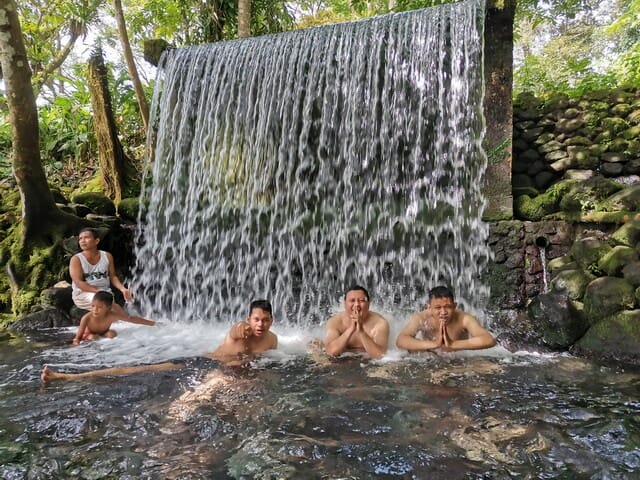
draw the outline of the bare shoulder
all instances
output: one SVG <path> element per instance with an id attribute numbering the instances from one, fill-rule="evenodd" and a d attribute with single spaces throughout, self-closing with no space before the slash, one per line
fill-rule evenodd
<path id="1" fill-rule="evenodd" d="M 379 327 L 384 326 L 388 327 L 389 324 L 387 320 L 380 314 L 376 312 L 369 312 L 370 315 L 373 321 L 372 323 L 374 327 Z"/>
<path id="2" fill-rule="evenodd" d="M 327 322 L 327 328 L 341 330 L 341 327 L 343 323 L 345 312 L 341 312 L 329 318 Z"/>
<path id="3" fill-rule="evenodd" d="M 479 322 L 477 318 L 471 314 L 467 312 L 461 310 L 457 312 L 457 313 L 461 322 L 465 327 L 468 325 L 472 325 L 479 324 Z"/>
<path id="4" fill-rule="evenodd" d="M 268 336 L 270 348 L 274 349 L 277 348 L 278 340 L 278 339 L 277 335 L 272 332 L 267 332 L 268 334 Z"/>

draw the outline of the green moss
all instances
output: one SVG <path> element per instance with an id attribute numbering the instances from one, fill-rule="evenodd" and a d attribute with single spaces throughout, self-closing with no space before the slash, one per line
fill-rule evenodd
<path id="1" fill-rule="evenodd" d="M 72 200 L 73 202 L 85 205 L 92 209 L 95 213 L 103 215 L 115 215 L 116 210 L 113 202 L 102 193 L 87 192 L 85 193 L 77 193 L 73 195 Z"/>
<path id="2" fill-rule="evenodd" d="M 528 220 L 535 221 L 540 220 L 555 211 L 557 207 L 557 201 L 551 198 L 547 195 L 543 194 L 536 197 L 532 198 L 527 195 L 523 195 L 514 199 L 514 210 L 517 217 Z"/>
<path id="3" fill-rule="evenodd" d="M 616 117 L 608 117 L 603 119 L 601 123 L 602 127 L 607 131 L 614 135 L 616 135 L 624 131 L 629 128 L 629 124 L 624 120 L 620 118 Z"/>
<path id="4" fill-rule="evenodd" d="M 137 219 L 139 211 L 139 198 L 125 198 L 119 203 L 118 208 L 118 214 L 122 219 L 135 222 Z"/>

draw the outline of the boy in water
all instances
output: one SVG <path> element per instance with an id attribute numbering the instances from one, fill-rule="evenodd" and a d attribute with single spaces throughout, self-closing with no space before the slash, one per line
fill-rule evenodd
<path id="1" fill-rule="evenodd" d="M 411 352 L 415 351 L 432 350 L 452 351 L 470 349 L 482 349 L 492 347 L 496 344 L 494 337 L 487 330 L 483 328 L 475 317 L 461 310 L 457 310 L 452 291 L 445 286 L 439 286 L 430 290 L 428 303 L 424 310 L 412 315 L 408 323 L 399 334 L 396 343 L 397 347 Z M 418 338 L 420 333 L 423 338 Z"/>
<path id="2" fill-rule="evenodd" d="M 247 362 L 260 353 L 277 348 L 277 336 L 269 331 L 273 321 L 271 303 L 266 300 L 256 300 L 251 303 L 247 319 L 232 326 L 221 345 L 212 353 L 204 355 L 228 365 L 236 365 Z M 169 362 L 159 364 L 110 368 L 79 373 L 63 373 L 54 371 L 45 366 L 41 374 L 41 380 L 45 382 L 64 379 L 73 379 L 109 375 L 124 375 L 141 372 L 154 371 L 166 371 L 180 368 L 184 365 Z"/>
<path id="3" fill-rule="evenodd" d="M 94 294 L 91 304 L 90 311 L 82 317 L 76 335 L 73 340 L 73 344 L 77 345 L 84 340 L 94 340 L 102 337 L 109 338 L 113 338 L 117 335 L 116 331 L 111 329 L 111 324 L 119 320 L 123 320 L 132 323 L 148 325 L 155 325 L 154 321 L 144 319 L 137 317 L 129 317 L 123 318 L 112 309 L 113 303 L 113 296 L 110 292 L 104 291 L 99 291 Z"/>

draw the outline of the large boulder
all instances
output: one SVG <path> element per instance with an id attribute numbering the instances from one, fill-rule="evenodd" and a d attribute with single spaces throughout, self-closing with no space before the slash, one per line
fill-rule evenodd
<path id="1" fill-rule="evenodd" d="M 12 323 L 8 327 L 9 329 L 20 332 L 29 332 L 38 331 L 42 329 L 58 327 L 66 327 L 74 325 L 69 315 L 63 311 L 57 308 L 50 307 L 34 313 L 29 314 Z"/>
<path id="2" fill-rule="evenodd" d="M 623 267 L 622 272 L 623 278 L 630 284 L 634 287 L 640 287 L 640 261 L 634 261 Z"/>
<path id="3" fill-rule="evenodd" d="M 528 315 L 534 322 L 534 324 L 544 344 L 548 347 L 554 349 L 563 349 L 575 343 L 585 332 L 590 326 L 571 311 L 568 305 L 566 295 L 559 293 L 546 293 L 534 298 L 528 308 Z"/>
<path id="4" fill-rule="evenodd" d="M 601 320 L 591 327 L 577 343 L 576 348 L 579 352 L 604 357 L 608 357 L 635 362 L 640 360 L 640 310 L 623 311 L 613 316 Z"/>
<path id="5" fill-rule="evenodd" d="M 600 277 L 591 282 L 586 288 L 583 301 L 585 315 L 590 324 L 592 325 L 621 311 L 633 309 L 635 302 L 635 288 L 622 278 L 612 277 Z"/>
<path id="6" fill-rule="evenodd" d="M 564 269 L 557 272 L 551 280 L 552 290 L 558 293 L 562 293 L 572 300 L 582 299 L 586 289 L 587 285 L 595 279 L 594 276 L 580 269 Z"/>
<path id="7" fill-rule="evenodd" d="M 602 257 L 598 262 L 598 266 L 599 270 L 605 273 L 609 276 L 619 276 L 621 273 L 624 266 L 638 259 L 638 256 L 634 249 L 628 246 L 618 245 L 613 248 Z"/>
<path id="8" fill-rule="evenodd" d="M 96 192 L 82 192 L 84 193 L 79 193 L 72 196 L 72 202 L 88 206 L 95 214 L 113 216 L 116 214 L 116 209 L 114 203 L 107 197 L 104 194 Z"/>
<path id="9" fill-rule="evenodd" d="M 577 263 L 581 268 L 588 271 L 594 268 L 602 257 L 613 248 L 605 241 L 593 236 L 592 236 L 579 239 L 575 241 L 570 250 L 570 255 Z"/>
<path id="10" fill-rule="evenodd" d="M 640 219 L 635 219 L 626 223 L 616 230 L 611 236 L 611 240 L 617 244 L 631 247 L 635 247 L 636 244 L 640 243 Z M 638 190 L 639 194 L 640 190 Z"/>

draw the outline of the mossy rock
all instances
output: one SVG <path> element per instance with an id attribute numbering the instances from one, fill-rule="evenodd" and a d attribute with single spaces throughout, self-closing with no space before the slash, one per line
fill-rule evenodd
<path id="1" fill-rule="evenodd" d="M 612 141 L 609 145 L 608 151 L 612 153 L 621 153 L 627 151 L 629 147 L 629 141 L 619 137 L 612 140 Z M 605 158 L 607 157 L 603 157 L 605 160 L 610 161 Z"/>
<path id="2" fill-rule="evenodd" d="M 552 112 L 558 110 L 563 110 L 567 108 L 569 104 L 569 96 L 565 93 L 551 93 L 548 98 L 544 100 L 544 104 L 542 106 L 542 110 L 546 113 Z"/>
<path id="3" fill-rule="evenodd" d="M 593 266 L 612 248 L 608 243 L 595 237 L 584 237 L 575 241 L 571 247 L 569 253 L 571 257 L 577 262 L 581 269 L 588 271 L 593 270 Z"/>
<path id="4" fill-rule="evenodd" d="M 640 123 L 640 109 L 636 109 L 630 113 L 626 118 L 626 121 L 631 125 L 639 125 Z"/>
<path id="5" fill-rule="evenodd" d="M 638 289 L 640 286 L 640 261 L 634 261 L 623 267 L 622 272 L 623 278 L 633 286 L 636 287 L 636 298 L 638 301 Z"/>
<path id="6" fill-rule="evenodd" d="M 640 125 L 635 125 L 623 131 L 621 135 L 623 139 L 630 141 L 633 140 L 640 138 Z"/>
<path id="7" fill-rule="evenodd" d="M 583 299 L 585 316 L 591 325 L 596 323 L 605 318 L 624 310 L 634 309 L 635 303 L 635 288 L 622 278 L 612 277 L 601 277 L 594 280 L 587 286 Z"/>
<path id="8" fill-rule="evenodd" d="M 83 193 L 79 193 L 72 196 L 72 202 L 85 205 L 92 209 L 93 212 L 100 215 L 105 215 L 114 216 L 116 213 L 116 209 L 114 203 L 107 197 L 104 194 L 96 192 L 87 192 Z"/>
<path id="9" fill-rule="evenodd" d="M 640 184 L 626 186 L 606 199 L 607 203 L 615 208 L 622 209 L 636 209 L 636 212 L 640 207 Z"/>
<path id="10" fill-rule="evenodd" d="M 615 193 L 621 190 L 623 186 L 613 181 L 600 176 L 596 176 L 583 182 L 572 182 L 560 201 L 559 206 L 562 211 L 571 214 L 580 214 L 586 211 L 601 210 L 605 210 L 606 204 L 602 204 L 605 200 Z"/>
<path id="11" fill-rule="evenodd" d="M 526 195 L 518 196 L 514 201 L 514 210 L 517 217 L 520 218 L 533 221 L 538 221 L 549 215 L 557 210 L 557 201 L 544 194 L 533 197 Z"/>
<path id="12" fill-rule="evenodd" d="M 620 103 L 622 104 L 617 104 L 613 106 L 610 110 L 611 114 L 620 117 L 625 117 L 629 115 L 633 109 L 633 108 L 630 104 L 626 103 Z"/>
<path id="13" fill-rule="evenodd" d="M 586 223 L 593 223 L 616 224 L 622 224 L 635 214 L 635 212 L 623 211 L 613 211 L 609 212 L 605 211 L 597 211 L 593 212 L 589 212 L 582 214 L 579 221 Z"/>
<path id="14" fill-rule="evenodd" d="M 562 255 L 564 256 L 554 258 L 548 261 L 547 266 L 548 270 L 552 273 L 559 272 L 563 270 L 572 270 L 577 268 L 577 264 L 574 260 L 570 255 Z"/>
<path id="15" fill-rule="evenodd" d="M 601 123 L 602 128 L 614 135 L 619 134 L 629 128 L 629 124 L 624 120 L 620 118 L 616 117 L 607 117 L 602 120 Z"/>
<path id="16" fill-rule="evenodd" d="M 564 294 L 571 300 L 579 300 L 583 298 L 587 285 L 597 277 L 581 269 L 565 269 L 558 272 L 551 280 L 552 288 L 554 292 L 560 292 Z"/>
<path id="17" fill-rule="evenodd" d="M 533 109 L 539 109 L 543 104 L 542 100 L 538 99 L 532 92 L 520 92 L 517 96 L 513 104 L 519 108 L 526 110 Z"/>
<path id="18" fill-rule="evenodd" d="M 577 135 L 578 136 L 571 137 L 564 142 L 568 146 L 590 146 L 594 143 L 588 138 L 583 136 Z"/>
<path id="19" fill-rule="evenodd" d="M 615 244 L 630 247 L 635 247 L 640 241 L 640 219 L 634 219 L 627 222 L 615 231 L 610 238 Z"/>
<path id="20" fill-rule="evenodd" d="M 118 215 L 124 220 L 135 222 L 137 221 L 139 212 L 139 200 L 136 196 L 131 198 L 126 198 L 121 201 L 118 206 Z"/>
<path id="21" fill-rule="evenodd" d="M 614 247 L 601 258 L 598 262 L 598 268 L 609 276 L 616 276 L 620 275 L 624 266 L 633 261 L 637 260 L 637 255 L 634 249 L 628 246 L 619 245 Z"/>
<path id="22" fill-rule="evenodd" d="M 590 354 L 623 360 L 635 361 L 640 360 L 640 310 L 620 312 L 607 318 L 603 318 L 596 322 L 576 344 L 576 348 L 582 353 Z"/>

